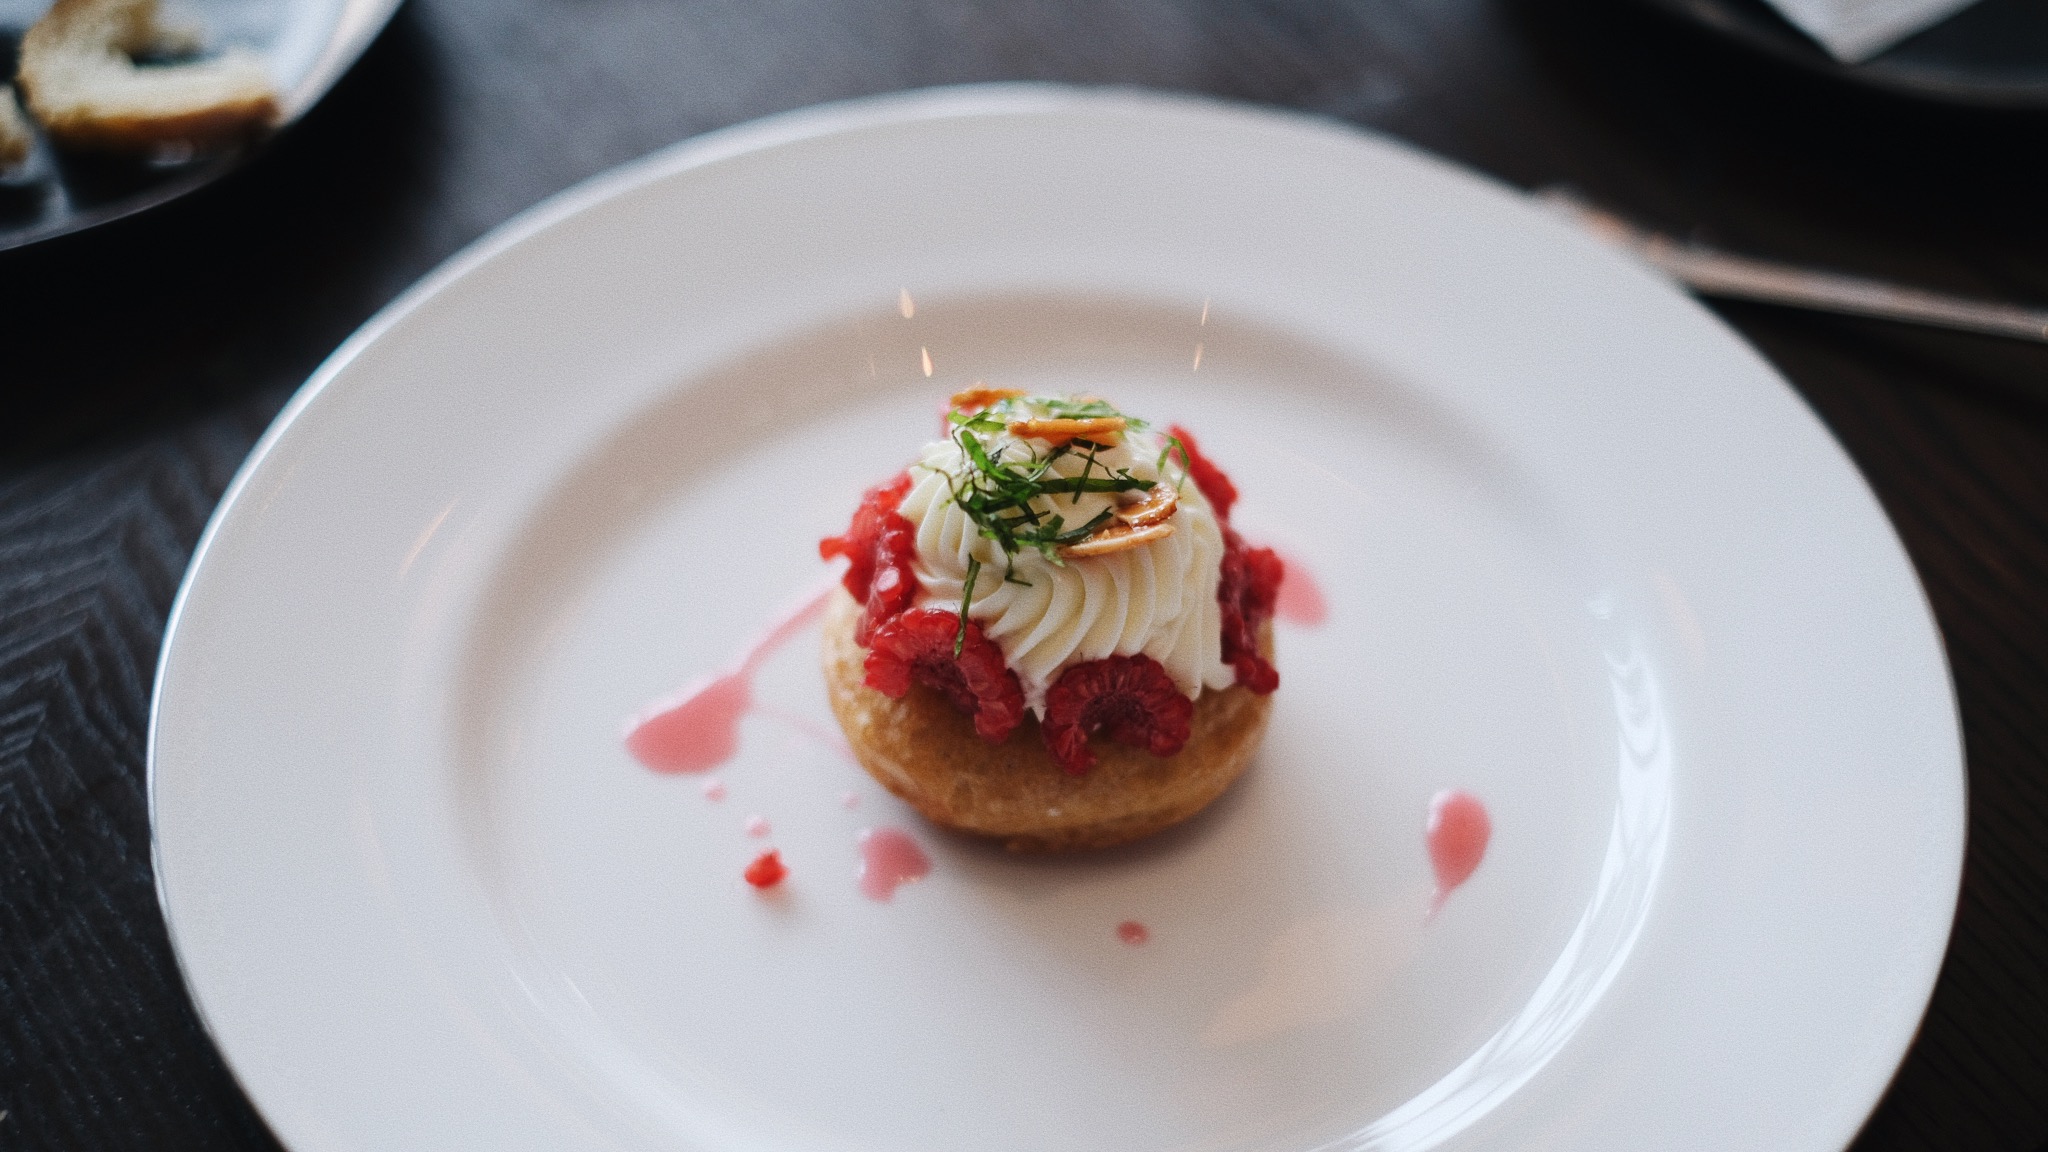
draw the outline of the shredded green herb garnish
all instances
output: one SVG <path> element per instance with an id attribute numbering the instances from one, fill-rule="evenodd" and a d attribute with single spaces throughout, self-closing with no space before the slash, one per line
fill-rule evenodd
<path id="1" fill-rule="evenodd" d="M 1181 463 L 1181 474 L 1179 479 L 1175 481 L 1176 494 L 1182 494 L 1188 476 L 1187 455 L 1181 441 L 1176 436 L 1168 435 L 1164 446 L 1155 464 L 1155 470 L 1162 476 L 1166 475 L 1168 462 L 1175 459 Z"/>
<path id="2" fill-rule="evenodd" d="M 950 413 L 954 439 L 969 466 L 951 482 L 951 500 L 967 514 L 981 536 L 996 542 L 1006 556 L 1005 583 L 1029 584 L 1015 575 L 1015 556 L 1028 549 L 1037 551 L 1053 564 L 1064 564 L 1057 550 L 1087 538 L 1114 515 L 1107 509 L 1080 525 L 1069 527 L 1058 513 L 1033 507 L 1034 500 L 1066 493 L 1075 504 L 1080 494 L 1149 491 L 1158 481 L 1137 478 L 1127 469 L 1111 469 L 1096 458 L 1105 445 L 1078 438 L 1043 452 L 1014 441 L 991 450 L 985 438 L 1004 432 L 1013 420 L 1037 417 L 1072 419 L 1122 417 L 1127 431 L 1143 431 L 1150 425 L 1120 412 L 1102 399 L 1005 398 L 975 413 Z M 961 653 L 980 561 L 969 557 L 954 653 Z M 1164 478 L 1170 457 L 1183 461 L 1176 491 L 1186 479 L 1185 457 L 1172 457 L 1180 442 L 1170 437 L 1155 467 Z M 1051 474 L 1060 458 L 1085 452 L 1081 474 L 1069 477 Z M 1010 459 L 1018 447 L 1029 455 Z"/>
<path id="3" fill-rule="evenodd" d="M 964 584 L 962 601 L 953 654 L 956 659 L 962 654 L 967 626 L 969 621 L 968 610 L 971 603 L 974 588 L 981 566 L 978 558 L 970 556 L 968 561 Z"/>
<path id="4" fill-rule="evenodd" d="M 1096 462 L 1097 447 L 1091 443 L 1087 456 L 1084 462 L 1081 478 L 1084 482 L 1088 478 Z M 1069 496 L 1070 505 L 1078 502 L 1080 492 L 1076 491 Z"/>
<path id="5" fill-rule="evenodd" d="M 1125 420 L 1127 429 L 1142 432 L 1150 427 L 1145 421 L 1120 412 L 1106 401 L 1096 398 L 1077 399 L 1036 397 L 1024 398 L 1024 402 L 1044 411 L 1045 415 L 1053 418 L 1076 419 L 1111 417 L 1120 417 Z"/>

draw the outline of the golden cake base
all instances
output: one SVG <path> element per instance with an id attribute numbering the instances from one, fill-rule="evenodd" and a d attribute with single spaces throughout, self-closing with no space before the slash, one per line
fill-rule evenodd
<path id="1" fill-rule="evenodd" d="M 1189 741 L 1178 754 L 1164 758 L 1097 738 L 1093 743 L 1098 763 L 1085 777 L 1067 774 L 1053 760 L 1030 714 L 1002 745 L 989 745 L 975 734 L 971 718 L 958 713 L 940 693 L 915 683 L 902 700 L 893 700 L 863 684 L 866 651 L 852 639 L 860 608 L 843 590 L 833 596 L 824 623 L 823 664 L 831 705 L 860 764 L 882 785 L 938 825 L 1001 839 L 1012 852 L 1053 852 L 1105 847 L 1136 840 L 1190 818 L 1223 793 L 1249 766 L 1267 724 L 1271 701 L 1240 686 L 1205 692 L 1197 699 Z M 1261 639 L 1270 656 L 1270 629 Z"/>

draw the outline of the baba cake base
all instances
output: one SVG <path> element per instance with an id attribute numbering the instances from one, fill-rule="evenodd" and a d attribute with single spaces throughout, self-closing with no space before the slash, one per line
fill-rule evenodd
<path id="1" fill-rule="evenodd" d="M 1190 738 L 1179 754 L 1163 758 L 1099 738 L 1091 742 L 1098 762 L 1085 776 L 1070 776 L 1053 761 L 1032 714 L 1000 745 L 989 745 L 975 734 L 972 722 L 937 692 L 917 683 L 898 701 L 864 685 L 865 649 L 853 640 L 861 608 L 842 590 L 833 595 L 824 621 L 823 666 L 832 708 L 860 764 L 878 782 L 939 826 L 1001 839 L 1012 852 L 1053 852 L 1105 847 L 1136 840 L 1190 818 L 1223 793 L 1249 766 L 1267 724 L 1272 699 L 1238 685 L 1197 698 Z M 1260 640 L 1270 657 L 1270 630 Z"/>

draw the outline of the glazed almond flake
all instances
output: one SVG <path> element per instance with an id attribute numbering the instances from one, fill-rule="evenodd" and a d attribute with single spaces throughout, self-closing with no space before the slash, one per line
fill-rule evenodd
<path id="1" fill-rule="evenodd" d="M 1172 523 L 1162 521 L 1141 527 L 1119 524 L 1103 528 L 1082 541 L 1061 548 L 1061 555 L 1070 558 L 1089 558 L 1112 554 L 1141 546 L 1171 536 L 1174 530 Z"/>
<path id="2" fill-rule="evenodd" d="M 1178 498 L 1174 488 L 1164 483 L 1156 483 L 1149 491 L 1142 494 L 1141 498 L 1114 508 L 1113 513 L 1117 520 L 1133 528 L 1144 528 L 1170 520 L 1177 510 Z"/>
<path id="3" fill-rule="evenodd" d="M 969 413 L 980 411 L 1002 400 L 1022 398 L 1029 394 L 1021 389 L 989 387 L 978 382 L 976 386 L 957 392 L 950 398 L 949 405 L 950 410 Z"/>
<path id="4" fill-rule="evenodd" d="M 1118 446 L 1127 421 L 1121 416 L 1079 418 L 1042 418 L 1013 421 L 1007 425 L 1007 431 L 1015 437 L 1042 440 L 1056 446 L 1081 438 L 1108 448 Z"/>

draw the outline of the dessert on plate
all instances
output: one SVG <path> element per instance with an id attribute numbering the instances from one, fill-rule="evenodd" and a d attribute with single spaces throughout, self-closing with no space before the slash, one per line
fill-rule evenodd
<path id="1" fill-rule="evenodd" d="M 821 541 L 821 555 L 849 560 L 842 587 L 826 614 L 823 660 L 832 707 L 860 763 L 877 781 L 940 825 L 1001 839 L 1014 851 L 1052 851 L 1109 846 L 1151 834 L 1196 814 L 1244 772 L 1257 748 L 1279 678 L 1272 662 L 1271 618 L 1284 569 L 1273 551 L 1247 546 L 1229 524 L 1236 489 L 1183 428 L 1161 431 L 1099 399 L 1029 395 L 1010 389 L 975 388 L 952 397 L 945 437 L 928 445 L 909 469 L 866 492 L 845 534 Z"/>

